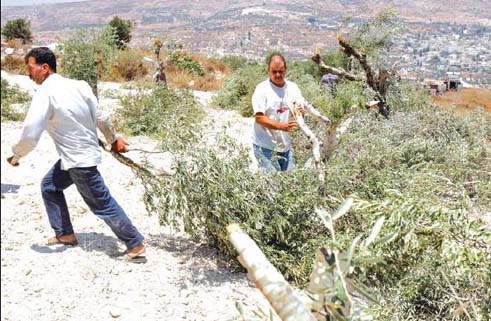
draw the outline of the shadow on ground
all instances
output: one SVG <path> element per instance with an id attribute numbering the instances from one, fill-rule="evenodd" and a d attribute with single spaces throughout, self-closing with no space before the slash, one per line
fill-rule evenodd
<path id="1" fill-rule="evenodd" d="M 2 198 L 4 197 L 3 195 L 7 193 L 17 193 L 19 188 L 20 188 L 20 185 L 10 184 L 5 184 L 1 183 L 1 194 Z"/>
<path id="2" fill-rule="evenodd" d="M 228 283 L 244 282 L 244 275 L 237 271 L 244 271 L 237 267 L 233 267 L 226 263 L 217 254 L 217 250 L 208 245 L 197 242 L 188 237 L 182 236 L 177 236 L 159 233 L 161 234 L 153 234 L 148 235 L 146 241 L 149 246 L 162 249 L 171 254 L 179 259 L 183 269 L 188 271 L 181 274 L 186 277 L 180 281 L 181 288 L 185 289 L 189 283 L 210 286 L 219 286 Z"/>
<path id="3" fill-rule="evenodd" d="M 100 233 L 90 232 L 92 233 L 76 233 L 78 241 L 78 245 L 76 246 L 87 252 L 102 252 L 111 257 L 120 257 L 124 254 L 118 250 L 118 241 L 116 237 L 112 236 L 105 235 Z M 56 245 L 48 246 L 44 244 L 33 244 L 30 248 L 39 253 L 56 253 L 63 252 L 70 249 L 74 246 L 60 244 Z"/>

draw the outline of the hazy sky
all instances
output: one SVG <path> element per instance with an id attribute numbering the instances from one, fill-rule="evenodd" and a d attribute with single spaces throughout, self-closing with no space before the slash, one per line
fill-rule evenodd
<path id="1" fill-rule="evenodd" d="M 1 0 L 1 6 L 18 6 L 35 5 L 42 4 L 55 3 L 72 2 L 89 1 L 87 0 Z"/>

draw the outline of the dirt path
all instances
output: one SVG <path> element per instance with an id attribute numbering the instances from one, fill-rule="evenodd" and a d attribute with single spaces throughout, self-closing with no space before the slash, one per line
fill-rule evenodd
<path id="1" fill-rule="evenodd" d="M 54 235 L 48 222 L 40 194 L 39 183 L 43 176 L 58 158 L 51 139 L 45 133 L 34 151 L 21 161 L 21 165 L 15 169 L 4 161 L 10 154 L 11 145 L 16 142 L 20 134 L 21 123 L 1 123 L 1 240 L 1 320 L 8 321 L 51 321 L 124 320 L 128 321 L 147 320 L 232 320 L 238 319 L 235 301 L 242 302 L 249 311 L 259 307 L 268 312 L 267 303 L 257 289 L 252 287 L 244 273 L 235 273 L 219 264 L 214 249 L 195 242 L 184 234 L 159 225 L 157 217 L 148 215 L 142 201 L 143 187 L 132 171 L 105 152 L 99 169 L 111 192 L 146 238 L 148 263 L 144 264 L 134 264 L 121 261 L 118 257 L 125 248 L 105 224 L 89 211 L 74 187 L 67 188 L 66 195 L 73 222 L 80 244 L 75 247 L 47 247 L 44 242 Z M 130 144 L 146 148 L 155 143 L 143 137 L 129 138 Z"/>

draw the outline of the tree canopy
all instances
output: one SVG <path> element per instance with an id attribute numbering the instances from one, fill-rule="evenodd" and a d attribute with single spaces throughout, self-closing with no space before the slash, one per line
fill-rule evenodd
<path id="1" fill-rule="evenodd" d="M 9 21 L 5 25 L 2 31 L 2 35 L 4 36 L 7 41 L 14 39 L 21 39 L 23 44 L 32 42 L 32 35 L 30 21 L 21 18 Z"/>
<path id="2" fill-rule="evenodd" d="M 120 49 L 125 49 L 130 41 L 131 39 L 131 31 L 133 27 L 133 23 L 131 21 L 122 19 L 116 16 L 110 21 L 109 25 L 110 33 L 113 39 L 112 45 Z"/>

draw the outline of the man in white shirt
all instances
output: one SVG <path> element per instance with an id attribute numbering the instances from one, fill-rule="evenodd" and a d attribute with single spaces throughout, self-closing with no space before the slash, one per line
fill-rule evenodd
<path id="1" fill-rule="evenodd" d="M 255 117 L 253 142 L 254 154 L 260 165 L 265 172 L 288 171 L 293 167 L 293 162 L 289 132 L 295 131 L 298 126 L 296 120 L 289 120 L 290 110 L 290 106 L 298 106 L 300 111 L 304 113 L 302 106 L 304 99 L 297 85 L 294 83 L 285 79 L 287 68 L 285 58 L 280 54 L 274 54 L 269 57 L 268 66 L 269 79 L 258 84 L 252 97 L 252 104 Z"/>
<path id="2" fill-rule="evenodd" d="M 123 241 L 127 248 L 125 254 L 127 259 L 137 261 L 145 254 L 144 238 L 133 225 L 123 210 L 110 193 L 96 167 L 101 163 L 101 151 L 98 144 L 97 127 L 101 130 L 107 141 L 111 143 L 113 152 L 127 152 L 126 142 L 121 138 L 117 138 L 111 122 L 98 109 L 98 102 L 89 85 L 84 81 L 74 80 L 62 77 L 56 73 L 56 57 L 48 47 L 33 48 L 25 57 L 29 77 L 40 86 L 34 95 L 28 112 L 25 119 L 20 140 L 12 149 L 14 155 L 6 160 L 13 166 L 18 166 L 20 158 L 32 151 L 37 144 L 43 131 L 47 130 L 54 142 L 60 158 L 41 181 L 42 195 L 50 223 L 55 232 L 55 237 L 48 239 L 48 245 L 58 244 L 73 245 L 78 244 L 71 222 L 67 204 L 63 190 L 74 184 L 91 210 L 109 226 L 119 239 Z"/>

